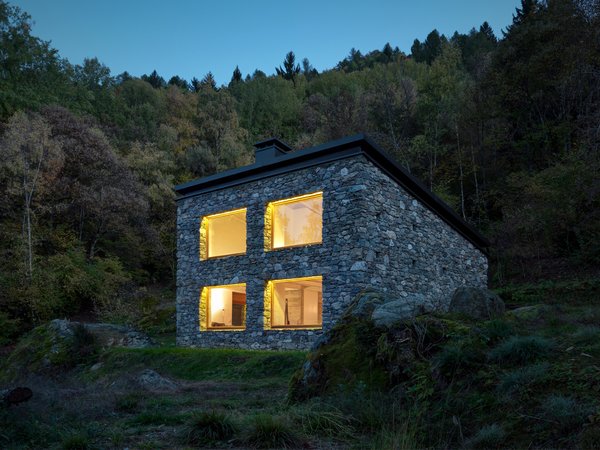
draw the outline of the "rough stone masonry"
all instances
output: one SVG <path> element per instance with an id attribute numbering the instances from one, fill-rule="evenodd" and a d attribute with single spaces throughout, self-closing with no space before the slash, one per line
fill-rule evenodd
<path id="1" fill-rule="evenodd" d="M 332 327 L 356 294 L 369 287 L 401 299 L 417 294 L 427 302 L 442 308 L 447 307 L 455 289 L 460 286 L 487 287 L 487 258 L 482 252 L 433 212 L 411 196 L 398 184 L 363 156 L 359 155 L 185 198 L 178 200 L 177 224 L 177 344 L 181 346 L 202 347 L 232 347 L 254 349 L 308 349 L 321 334 Z M 267 280 L 323 275 L 323 330 L 265 330 L 263 323 L 264 291 Z M 266 251 L 264 244 L 265 209 L 268 202 L 323 190 L 323 244 Z M 231 256 L 201 261 L 199 257 L 199 229 L 202 216 L 247 207 L 247 251 L 245 255 Z M 246 282 L 246 330 L 199 330 L 199 298 L 202 287 Z"/>

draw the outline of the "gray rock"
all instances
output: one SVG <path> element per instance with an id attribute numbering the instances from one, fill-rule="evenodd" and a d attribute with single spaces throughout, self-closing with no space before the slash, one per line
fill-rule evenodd
<path id="1" fill-rule="evenodd" d="M 383 326 L 390 327 L 399 322 L 411 319 L 418 315 L 428 312 L 432 309 L 423 295 L 417 294 L 412 294 L 404 298 L 390 301 L 381 304 L 375 307 L 371 315 L 372 320 L 376 326 Z"/>
<path id="2" fill-rule="evenodd" d="M 73 336 L 76 327 L 82 325 L 94 338 L 97 344 L 103 347 L 114 347 L 145 348 L 155 345 L 154 341 L 148 336 L 129 327 L 125 326 L 103 323 L 82 323 L 56 319 L 50 322 L 49 326 L 56 334 L 60 338 L 64 339 Z"/>
<path id="3" fill-rule="evenodd" d="M 153 391 L 172 391 L 177 389 L 178 385 L 174 382 L 169 379 L 162 376 L 155 371 L 151 369 L 147 369 L 141 372 L 137 378 L 137 383 L 142 387 L 148 390 Z"/>
<path id="4" fill-rule="evenodd" d="M 519 319 L 524 320 L 534 320 L 539 318 L 543 315 L 547 313 L 551 308 L 549 305 L 540 304 L 534 305 L 520 307 L 510 311 L 507 313 Z"/>
<path id="5" fill-rule="evenodd" d="M 345 314 L 353 317 L 364 318 L 369 318 L 376 306 L 383 304 L 387 299 L 380 293 L 376 291 L 370 291 L 368 290 L 361 293 L 353 303 L 349 307 Z"/>
<path id="6" fill-rule="evenodd" d="M 451 313 L 459 313 L 475 319 L 486 320 L 503 315 L 505 311 L 505 305 L 501 298 L 493 292 L 485 288 L 467 287 L 461 287 L 456 289 L 450 303 L 448 311 Z"/>

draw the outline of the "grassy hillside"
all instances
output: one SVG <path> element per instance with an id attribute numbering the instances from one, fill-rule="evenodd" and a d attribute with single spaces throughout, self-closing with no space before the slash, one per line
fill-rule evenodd
<path id="1" fill-rule="evenodd" d="M 93 350 L 78 344 L 70 347 L 71 359 L 58 358 L 50 371 L 36 364 L 39 330 L 25 337 L 0 369 L 0 387 L 16 384 L 7 378 L 17 372 L 6 366 L 25 362 L 30 372 L 19 375 L 17 384 L 32 387 L 35 396 L 28 403 L 0 410 L 0 448 L 316 448 L 391 449 L 425 448 L 598 448 L 600 437 L 600 282 L 584 281 L 509 287 L 501 291 L 510 309 L 504 317 L 482 323 L 451 315 L 425 316 L 392 330 L 378 329 L 365 322 L 342 325 L 330 345 L 321 350 L 327 374 L 325 382 L 307 396 L 300 396 L 293 375 L 307 357 L 301 352 L 183 349 L 167 346 L 161 348 Z"/>

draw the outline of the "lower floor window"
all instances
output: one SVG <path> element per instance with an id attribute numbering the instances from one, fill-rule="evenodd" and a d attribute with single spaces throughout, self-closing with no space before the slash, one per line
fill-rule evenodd
<path id="1" fill-rule="evenodd" d="M 208 287 L 207 304 L 207 322 L 208 328 L 214 329 L 225 328 L 244 328 L 246 316 L 246 284 L 237 284 L 235 285 L 229 285 Z"/>
<path id="2" fill-rule="evenodd" d="M 283 328 L 322 327 L 322 276 L 311 277 L 279 280 L 273 280 L 270 282 L 271 288 L 271 328 Z"/>

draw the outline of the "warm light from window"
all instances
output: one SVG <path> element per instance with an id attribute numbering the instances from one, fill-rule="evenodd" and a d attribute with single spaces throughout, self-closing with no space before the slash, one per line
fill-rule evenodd
<path id="1" fill-rule="evenodd" d="M 267 288 L 270 292 L 266 293 L 270 299 L 270 305 L 265 305 L 269 310 L 270 323 L 264 328 L 322 328 L 322 276 L 269 281 Z"/>
<path id="2" fill-rule="evenodd" d="M 264 225 L 269 227 L 270 235 L 270 248 L 274 249 L 295 246 L 322 243 L 322 235 L 323 192 L 315 193 L 269 203 L 267 207 L 267 216 Z"/>
<path id="3" fill-rule="evenodd" d="M 246 253 L 246 208 L 207 216 L 202 219 L 200 233 L 200 257 L 203 259 L 231 255 L 237 255 Z"/>
<path id="4" fill-rule="evenodd" d="M 232 284 L 234 285 L 213 286 L 204 288 L 201 296 L 200 315 L 201 329 L 244 329 L 246 318 L 246 284 Z"/>

